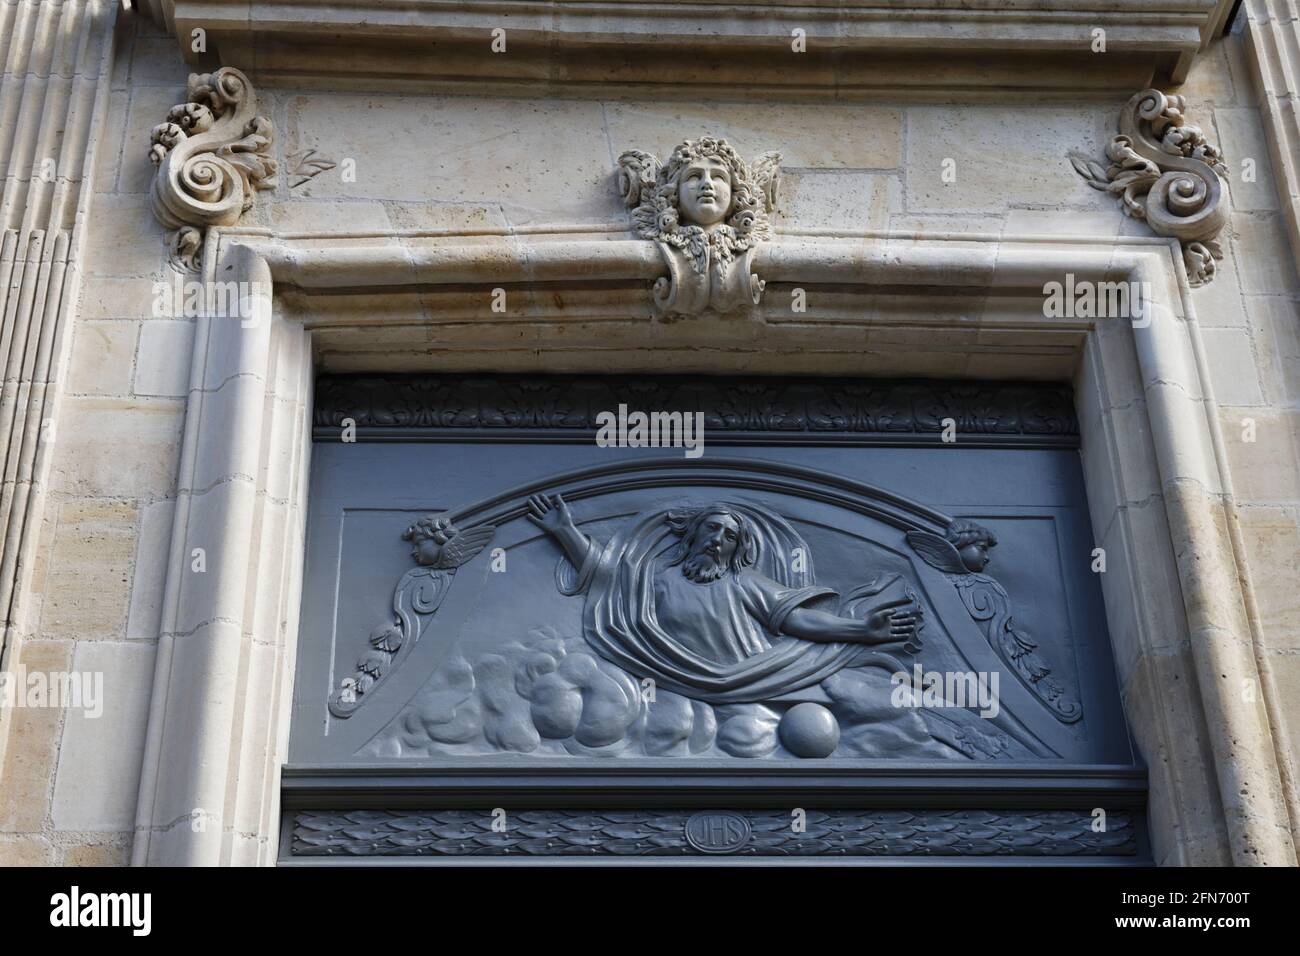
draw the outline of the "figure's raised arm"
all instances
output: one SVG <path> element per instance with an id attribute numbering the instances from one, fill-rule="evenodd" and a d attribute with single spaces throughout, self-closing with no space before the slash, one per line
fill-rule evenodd
<path id="1" fill-rule="evenodd" d="M 862 620 L 843 617 L 816 609 L 803 607 L 792 610 L 786 618 L 781 631 L 809 641 L 875 644 L 905 642 L 913 638 L 922 616 L 921 608 L 907 598 L 900 598 L 881 605 Z"/>
<path id="2" fill-rule="evenodd" d="M 528 498 L 528 518 L 556 539 L 575 568 L 582 568 L 593 541 L 577 528 L 567 505 L 559 494 L 549 495 L 538 493 Z"/>

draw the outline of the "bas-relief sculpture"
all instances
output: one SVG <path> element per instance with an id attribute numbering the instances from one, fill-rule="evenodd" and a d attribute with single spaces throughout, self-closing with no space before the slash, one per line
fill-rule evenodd
<path id="1" fill-rule="evenodd" d="M 863 571 L 864 582 L 842 596 L 816 583 L 812 550 L 792 524 L 773 510 L 749 499 L 672 503 L 643 510 L 603 543 L 581 529 L 563 496 L 537 493 L 527 501 L 527 515 L 562 551 L 554 574 L 557 591 L 582 602 L 579 627 L 538 620 L 526 636 L 503 640 L 488 652 L 454 652 L 445 657 L 414 698 L 361 752 L 374 758 L 510 753 L 557 756 L 803 757 L 902 756 L 924 759 L 1024 759 L 1043 754 L 968 707 L 919 707 L 921 687 L 900 686 L 895 675 L 911 674 L 926 643 L 927 615 L 914 582 L 897 573 Z M 394 617 L 374 630 L 353 674 L 344 679 L 329 700 L 334 717 L 349 719 L 421 638 L 440 640 L 434 619 L 460 567 L 484 549 L 497 530 L 487 524 L 460 530 L 445 520 L 428 516 L 406 530 L 417 567 L 404 575 L 393 593 Z M 905 539 L 927 563 L 943 571 L 990 646 L 1061 723 L 1076 721 L 1082 712 L 1024 633 L 1013 626 L 1008 593 L 985 571 L 994 534 L 971 521 L 955 520 L 943 536 L 913 529 Z"/>
<path id="2" fill-rule="evenodd" d="M 619 156 L 619 190 L 625 204 L 631 209 L 634 228 L 641 237 L 655 242 L 668 268 L 670 276 L 658 279 L 652 289 L 656 308 L 666 315 L 695 316 L 707 310 L 723 313 L 748 308 L 759 302 L 765 284 L 753 270 L 755 246 L 770 237 L 769 215 L 775 210 L 779 185 L 780 153 L 767 152 L 748 165 L 724 139 L 708 137 L 682 143 L 662 166 L 654 155 L 633 149 Z"/>
<path id="3" fill-rule="evenodd" d="M 973 618 L 980 623 L 990 644 L 1032 690 L 1065 722 L 1076 722 L 1082 715 L 1081 707 L 1066 691 L 1061 682 L 1052 676 L 1051 669 L 1036 651 L 1038 645 L 1023 631 L 1015 626 L 1011 610 L 1011 600 L 1005 589 L 992 577 L 983 573 L 991 560 L 989 550 L 997 545 L 996 536 L 988 529 L 974 522 L 958 520 L 951 523 L 942 537 L 925 531 L 909 531 L 906 535 L 907 542 L 927 563 L 945 573 Z"/>
<path id="4" fill-rule="evenodd" d="M 1104 663 L 1090 653 L 1105 631 L 1087 572 L 1071 559 L 1089 542 L 1073 469 L 1078 432 L 1068 394 L 981 382 L 951 393 L 937 383 L 544 378 L 473 376 L 323 379 L 314 415 L 321 508 L 310 521 L 317 559 L 304 600 L 305 647 L 296 692 L 297 733 L 282 840 L 287 858 L 676 857 L 729 854 L 745 857 L 1142 857 L 1144 835 L 1138 774 L 1111 777 L 1130 751 Z M 604 454 L 589 447 L 597 410 L 634 395 L 659 407 L 699 409 L 717 429 L 718 450 L 695 463 L 655 452 Z M 1000 713 L 992 714 L 896 678 L 916 671 L 1000 674 Z M 946 452 L 932 423 L 937 414 L 970 424 L 972 443 Z M 336 441 L 343 418 L 355 421 L 373 449 L 362 461 Z M 428 805 L 387 799 L 393 781 L 432 795 Z M 795 778 L 809 829 L 796 835 L 788 825 Z M 504 833 L 476 806 L 512 806 Z M 1013 474 L 1037 491 L 1023 498 L 996 484 Z M 1111 825 L 1099 834 L 1091 826 L 1103 790 Z M 939 464 L 946 475 L 908 485 L 910 475 Z"/>
<path id="5" fill-rule="evenodd" d="M 407 645 L 407 637 L 413 643 L 420 635 L 419 617 L 432 615 L 438 610 L 454 578 L 456 569 L 477 555 L 491 539 L 495 529 L 487 525 L 478 526 L 463 534 L 446 520 L 430 516 L 415 523 L 403 533 L 402 538 L 412 542 L 411 554 L 418 567 L 405 574 L 395 589 L 393 600 L 395 621 L 379 626 L 369 638 L 370 648 L 358 659 L 354 676 L 344 679 L 338 694 L 332 695 L 329 704 L 331 710 L 337 717 L 346 717 L 359 705 L 364 695 L 389 673 Z"/>
<path id="6" fill-rule="evenodd" d="M 1120 196 L 1125 215 L 1146 221 L 1156 235 L 1179 239 L 1190 284 L 1196 286 L 1211 282 L 1223 253 L 1216 238 L 1227 219 L 1220 177 L 1228 174 L 1220 149 L 1207 141 L 1201 129 L 1185 120 L 1186 100 L 1181 96 L 1168 96 L 1153 88 L 1134 95 L 1120 113 L 1119 132 L 1105 149 L 1110 165 L 1104 168 L 1085 154 L 1072 154 L 1069 159 L 1077 172 L 1094 188 Z"/>

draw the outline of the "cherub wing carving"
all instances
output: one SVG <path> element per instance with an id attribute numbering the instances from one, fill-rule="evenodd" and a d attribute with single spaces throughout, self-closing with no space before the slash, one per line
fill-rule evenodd
<path id="1" fill-rule="evenodd" d="M 965 574 L 970 573 L 962 561 L 958 552 L 948 540 L 942 536 L 927 531 L 913 530 L 906 532 L 905 537 L 909 545 L 931 566 L 943 572 L 954 574 Z"/>
<path id="2" fill-rule="evenodd" d="M 774 212 L 777 204 L 780 180 L 780 168 L 782 157 L 778 151 L 768 151 L 759 155 L 751 165 L 751 172 L 754 183 L 762 192 L 766 210 L 770 214 Z"/>
<path id="3" fill-rule="evenodd" d="M 656 186 L 656 181 L 660 165 L 659 160 L 653 154 L 638 150 L 629 150 L 620 155 L 618 162 L 618 186 L 620 194 L 627 208 L 635 208 L 651 196 Z"/>
<path id="4" fill-rule="evenodd" d="M 442 547 L 434 566 L 441 569 L 450 569 L 457 568 L 471 560 L 486 546 L 495 533 L 495 527 L 490 525 L 480 525 L 457 533 Z"/>

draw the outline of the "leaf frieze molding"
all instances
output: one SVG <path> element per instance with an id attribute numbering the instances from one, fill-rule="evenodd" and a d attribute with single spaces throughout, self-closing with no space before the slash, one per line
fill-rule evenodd
<path id="1" fill-rule="evenodd" d="M 1071 390 L 1065 386 L 1018 383 L 896 381 L 868 379 L 789 380 L 769 378 L 738 378 L 722 384 L 675 376 L 621 377 L 614 381 L 593 376 L 425 375 L 326 375 L 317 379 L 314 424 L 319 430 L 337 429 L 347 421 L 370 431 L 468 429 L 561 430 L 582 434 L 598 428 L 598 414 L 626 405 L 631 409 L 700 411 L 709 430 L 735 433 L 774 432 L 805 439 L 834 433 L 939 438 L 948 419 L 960 435 L 1077 442 L 1079 431 Z"/>

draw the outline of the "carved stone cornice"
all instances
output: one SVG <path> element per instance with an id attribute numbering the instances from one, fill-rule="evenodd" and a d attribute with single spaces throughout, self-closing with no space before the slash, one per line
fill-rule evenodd
<path id="1" fill-rule="evenodd" d="M 391 376 L 323 376 L 316 382 L 314 424 L 319 429 L 338 429 L 351 418 L 361 439 L 399 433 L 410 436 L 477 429 L 564 432 L 577 436 L 597 431 L 597 415 L 626 403 L 632 409 L 703 411 L 706 430 L 715 433 L 778 433 L 785 439 L 816 440 L 837 434 L 886 439 L 940 440 L 945 418 L 953 420 L 959 441 L 1012 441 L 1020 443 L 1075 443 L 1079 432 L 1071 392 L 1067 387 L 1041 384 L 894 382 L 874 380 L 738 378 L 723 384 L 693 378 L 657 376 L 608 378 L 556 376 L 395 375 Z"/>
<path id="2" fill-rule="evenodd" d="M 157 169 L 151 191 L 153 211 L 161 223 L 173 230 L 170 240 L 172 266 L 182 271 L 195 271 L 205 228 L 232 225 L 252 206 L 256 191 L 272 187 L 277 162 L 269 156 L 274 133 L 270 119 L 257 114 L 256 96 L 247 77 L 237 69 L 226 67 L 211 73 L 189 75 L 187 101 L 171 108 L 165 121 L 152 129 L 149 157 Z"/>
<path id="3" fill-rule="evenodd" d="M 1145 220 L 1156 235 L 1177 238 L 1181 243 L 1189 280 L 1194 287 L 1213 280 L 1216 260 L 1224 258 L 1216 238 L 1228 216 L 1220 176 L 1228 173 L 1220 150 L 1208 142 L 1200 128 L 1185 121 L 1185 98 L 1149 89 L 1133 96 L 1120 113 L 1119 131 L 1105 150 L 1110 163 L 1105 169 L 1084 154 L 1072 154 L 1070 160 L 1076 171 L 1094 188 L 1120 196 L 1125 215 Z"/>
<path id="4" fill-rule="evenodd" d="M 616 4 L 555 3 L 550 0 L 415 0 L 399 4 L 359 0 L 302 0 L 291 5 L 250 3 L 245 0 L 138 0 L 137 4 L 176 38 L 186 58 L 197 65 L 205 55 L 192 51 L 191 31 L 203 28 L 209 58 L 257 71 L 260 78 L 318 75 L 386 88 L 407 88 L 420 83 L 536 89 L 608 83 L 661 85 L 666 74 L 688 91 L 695 82 L 752 95 L 755 83 L 805 99 L 816 89 L 836 98 L 939 89 L 981 90 L 1005 97 L 1005 90 L 1077 92 L 1078 88 L 1131 89 L 1160 72 L 1181 83 L 1195 56 L 1222 25 L 1234 0 L 945 0 L 921 5 L 902 0 L 806 0 L 798 5 L 751 0 L 723 5 L 675 0 L 621 0 Z M 508 54 L 492 54 L 493 30 L 504 30 Z M 790 46 L 796 31 L 803 31 L 807 47 L 796 55 Z M 1092 50 L 1099 34 L 1107 39 L 1105 56 Z M 783 53 L 792 55 L 775 70 L 772 61 Z"/>

